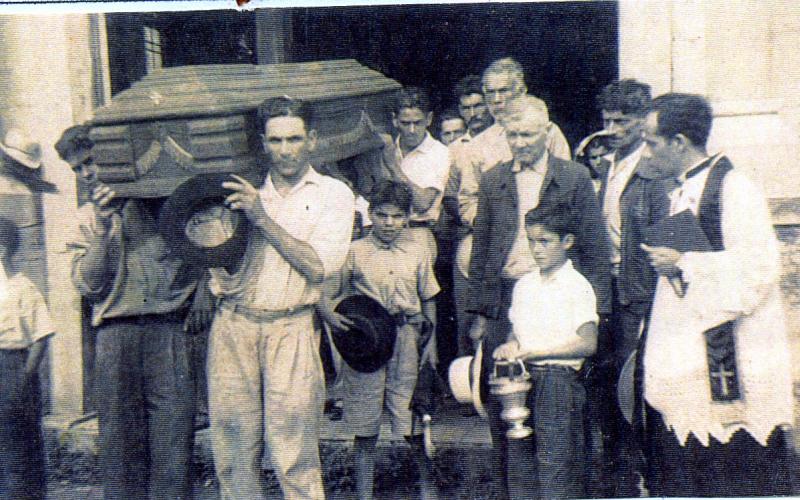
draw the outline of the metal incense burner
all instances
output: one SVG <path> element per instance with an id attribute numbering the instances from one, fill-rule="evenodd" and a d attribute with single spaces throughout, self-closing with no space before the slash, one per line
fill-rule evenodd
<path id="1" fill-rule="evenodd" d="M 500 400 L 503 410 L 500 416 L 510 427 L 506 434 L 509 439 L 524 439 L 533 433 L 532 429 L 524 424 L 530 413 L 526 405 L 527 394 L 532 387 L 531 378 L 522 360 L 510 361 L 497 360 L 494 366 L 494 371 L 489 380 L 490 392 Z"/>

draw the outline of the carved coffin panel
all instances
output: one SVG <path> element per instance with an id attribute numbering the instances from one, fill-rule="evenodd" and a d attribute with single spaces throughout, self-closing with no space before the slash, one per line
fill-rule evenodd
<path id="1" fill-rule="evenodd" d="M 94 154 L 101 180 L 111 185 L 120 196 L 139 197 L 167 196 L 177 185 L 195 174 L 217 172 L 263 172 L 268 168 L 260 137 L 262 130 L 254 115 L 256 107 L 267 98 L 284 95 L 306 100 L 311 104 L 314 117 L 312 125 L 319 133 L 319 146 L 311 162 L 317 164 L 340 161 L 382 146 L 377 132 L 389 129 L 390 111 L 387 105 L 399 87 L 398 83 L 351 60 L 261 66 L 243 65 L 217 65 L 168 68 L 149 75 L 129 89 L 114 97 L 111 104 L 97 111 L 91 136 L 96 144 Z"/>

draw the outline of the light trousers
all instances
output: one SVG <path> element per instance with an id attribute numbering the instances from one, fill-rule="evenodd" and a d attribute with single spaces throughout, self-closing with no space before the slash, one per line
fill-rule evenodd
<path id="1" fill-rule="evenodd" d="M 314 328 L 312 310 L 269 322 L 256 322 L 226 308 L 219 308 L 211 330 L 208 359 L 209 407 L 214 460 L 222 500 L 250 500 L 264 497 L 261 466 L 261 458 L 266 444 L 284 496 L 287 500 L 304 499 L 324 499 L 318 444 L 318 429 L 322 415 L 324 393 L 323 372 L 318 350 L 319 337 Z"/>

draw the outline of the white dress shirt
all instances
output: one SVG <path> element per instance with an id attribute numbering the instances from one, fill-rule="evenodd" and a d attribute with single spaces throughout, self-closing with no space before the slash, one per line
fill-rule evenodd
<path id="1" fill-rule="evenodd" d="M 514 174 L 518 197 L 517 212 L 518 223 L 515 240 L 509 253 L 502 271 L 505 278 L 516 279 L 538 268 L 529 247 L 525 225 L 525 217 L 528 212 L 538 206 L 541 188 L 547 171 L 548 155 L 546 151 L 541 158 L 530 168 L 523 169 L 516 161 L 512 169 Z"/>
<path id="2" fill-rule="evenodd" d="M 571 342 L 576 336 L 579 328 L 587 322 L 597 323 L 596 300 L 593 288 L 583 276 L 575 270 L 569 259 L 563 266 L 547 278 L 543 278 L 538 270 L 529 273 L 520 278 L 514 287 L 509 315 L 512 326 L 513 337 L 519 342 L 521 351 L 554 351 Z M 536 364 L 549 365 L 563 365 L 579 370 L 583 363 L 583 359 L 553 359 L 536 361 Z"/>
<path id="3" fill-rule="evenodd" d="M 412 182 L 422 189 L 432 188 L 438 191 L 436 198 L 428 210 L 422 213 L 413 211 L 410 217 L 411 221 L 438 221 L 443 196 L 450 172 L 450 154 L 447 146 L 438 141 L 426 132 L 425 139 L 414 149 L 403 156 L 399 143 L 399 137 L 396 142 L 396 150 L 401 169 Z"/>
<path id="4" fill-rule="evenodd" d="M 614 154 L 606 157 L 611 163 L 608 170 L 604 200 L 601 200 L 603 204 L 603 211 L 611 244 L 610 249 L 611 264 L 619 264 L 621 260 L 621 226 L 620 199 L 628 183 L 640 161 L 646 145 L 644 141 L 638 148 L 617 162 Z"/>
<path id="5" fill-rule="evenodd" d="M 310 245 L 322 263 L 326 277 L 340 270 L 347 255 L 351 238 L 355 207 L 354 195 L 347 185 L 333 178 L 319 174 L 313 168 L 309 168 L 305 176 L 284 196 L 276 190 L 269 175 L 259 192 L 265 211 L 273 220 L 293 237 Z M 238 304 L 259 310 L 278 311 L 316 303 L 320 296 L 320 285 L 310 283 L 301 273 L 290 265 L 267 240 L 260 229 L 254 229 L 240 268 L 234 275 L 230 275 L 223 269 L 212 269 L 211 291 L 216 295 Z"/>

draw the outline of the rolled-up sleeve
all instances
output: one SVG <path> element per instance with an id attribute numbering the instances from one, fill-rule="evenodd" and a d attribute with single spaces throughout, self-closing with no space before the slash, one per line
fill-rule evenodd
<path id="1" fill-rule="evenodd" d="M 322 263 L 326 279 L 339 271 L 344 263 L 350 246 L 355 210 L 355 198 L 352 192 L 345 184 L 338 181 L 332 181 L 325 186 L 325 209 L 321 211 L 320 219 L 316 224 L 307 242 L 313 249 Z"/>

